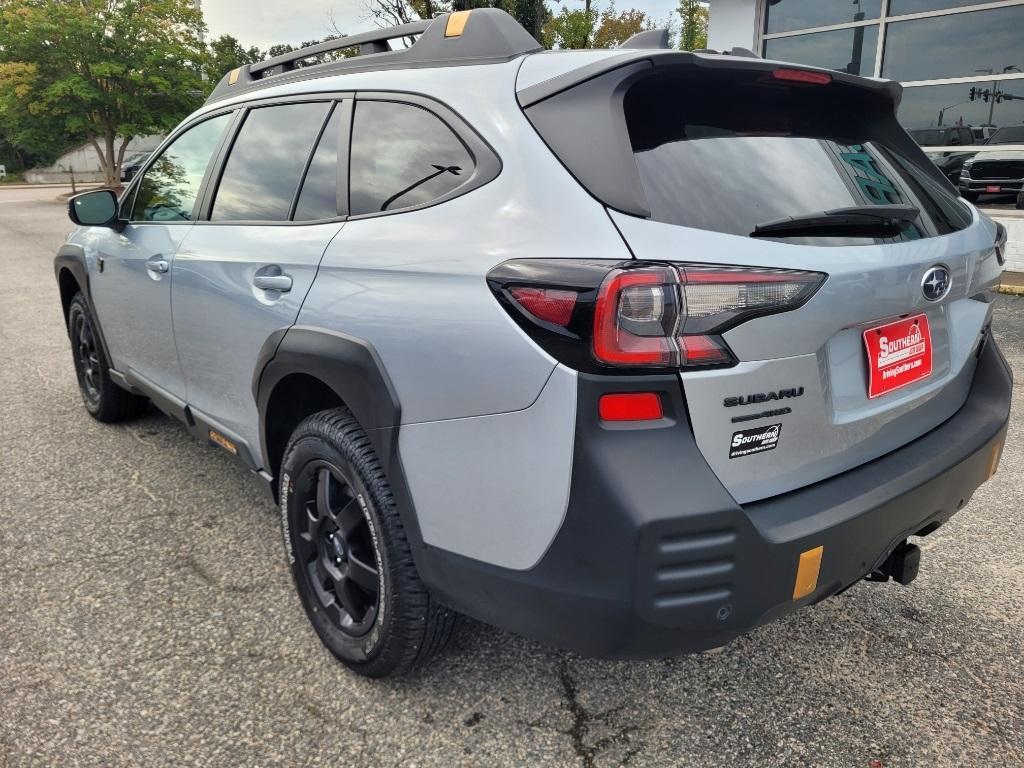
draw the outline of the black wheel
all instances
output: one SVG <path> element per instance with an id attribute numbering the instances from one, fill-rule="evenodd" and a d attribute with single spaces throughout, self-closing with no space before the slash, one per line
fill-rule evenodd
<path id="1" fill-rule="evenodd" d="M 1015 204 L 1015 208 L 1019 210 L 1024 209 L 1024 188 L 1018 194 L 1016 198 Z"/>
<path id="2" fill-rule="evenodd" d="M 369 678 L 405 674 L 444 647 L 451 634 L 456 614 L 435 601 L 418 578 L 407 537 L 385 475 L 365 433 L 347 409 L 339 408 L 317 413 L 302 422 L 291 437 L 281 465 L 280 506 L 286 551 L 300 598 L 313 627 L 326 647 L 347 666 Z"/>
<path id="3" fill-rule="evenodd" d="M 133 394 L 114 383 L 109 374 L 109 366 L 98 338 L 90 309 L 82 294 L 78 293 L 71 300 L 68 317 L 68 330 L 79 388 L 86 408 L 93 417 L 103 422 L 117 422 L 138 416 L 147 408 L 148 399 Z"/>

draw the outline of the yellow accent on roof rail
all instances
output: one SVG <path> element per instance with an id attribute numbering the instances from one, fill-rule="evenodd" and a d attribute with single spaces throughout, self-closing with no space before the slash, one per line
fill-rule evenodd
<path id="1" fill-rule="evenodd" d="M 462 35 L 469 17 L 471 10 L 453 12 L 450 14 L 446 26 L 445 33 L 445 37 L 458 37 Z"/>
<path id="2" fill-rule="evenodd" d="M 229 75 L 228 82 L 229 85 L 234 85 L 237 81 L 239 77 L 240 72 L 240 68 L 236 68 L 231 71 Z"/>

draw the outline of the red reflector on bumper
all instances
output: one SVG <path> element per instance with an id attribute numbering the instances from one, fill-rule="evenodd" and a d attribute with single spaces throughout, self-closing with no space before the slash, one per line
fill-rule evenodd
<path id="1" fill-rule="evenodd" d="M 599 402 L 599 414 L 602 421 L 636 421 L 661 419 L 664 415 L 661 400 L 657 393 L 621 393 L 603 395 Z"/>

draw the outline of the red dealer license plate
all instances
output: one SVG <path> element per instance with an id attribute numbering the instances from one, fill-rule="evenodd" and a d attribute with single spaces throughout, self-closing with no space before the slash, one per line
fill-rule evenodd
<path id="1" fill-rule="evenodd" d="M 932 346 L 927 315 L 922 314 L 866 330 L 863 335 L 867 352 L 869 373 L 868 398 L 875 398 L 929 377 L 932 372 Z"/>
<path id="2" fill-rule="evenodd" d="M 1001 192 L 1001 186 L 995 185 L 989 185 L 984 189 L 988 193 L 997 193 Z"/>

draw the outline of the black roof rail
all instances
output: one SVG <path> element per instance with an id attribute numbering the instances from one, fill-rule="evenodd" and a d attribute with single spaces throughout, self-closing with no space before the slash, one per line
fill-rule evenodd
<path id="1" fill-rule="evenodd" d="M 642 31 L 633 35 L 617 47 L 621 49 L 671 49 L 669 31 L 667 28 L 659 28 Z"/>
<path id="2" fill-rule="evenodd" d="M 394 27 L 339 38 L 303 48 L 265 61 L 249 64 L 233 70 L 223 77 L 205 102 L 209 104 L 240 93 L 293 81 L 357 71 L 399 68 L 454 66 L 472 64 L 497 63 L 542 50 L 536 40 L 506 12 L 493 8 L 478 8 L 441 15 L 432 20 L 417 21 Z M 356 46 L 360 48 L 358 55 L 331 62 L 298 68 L 297 63 L 311 57 Z M 391 51 L 388 40 L 419 36 L 411 46 Z"/>

